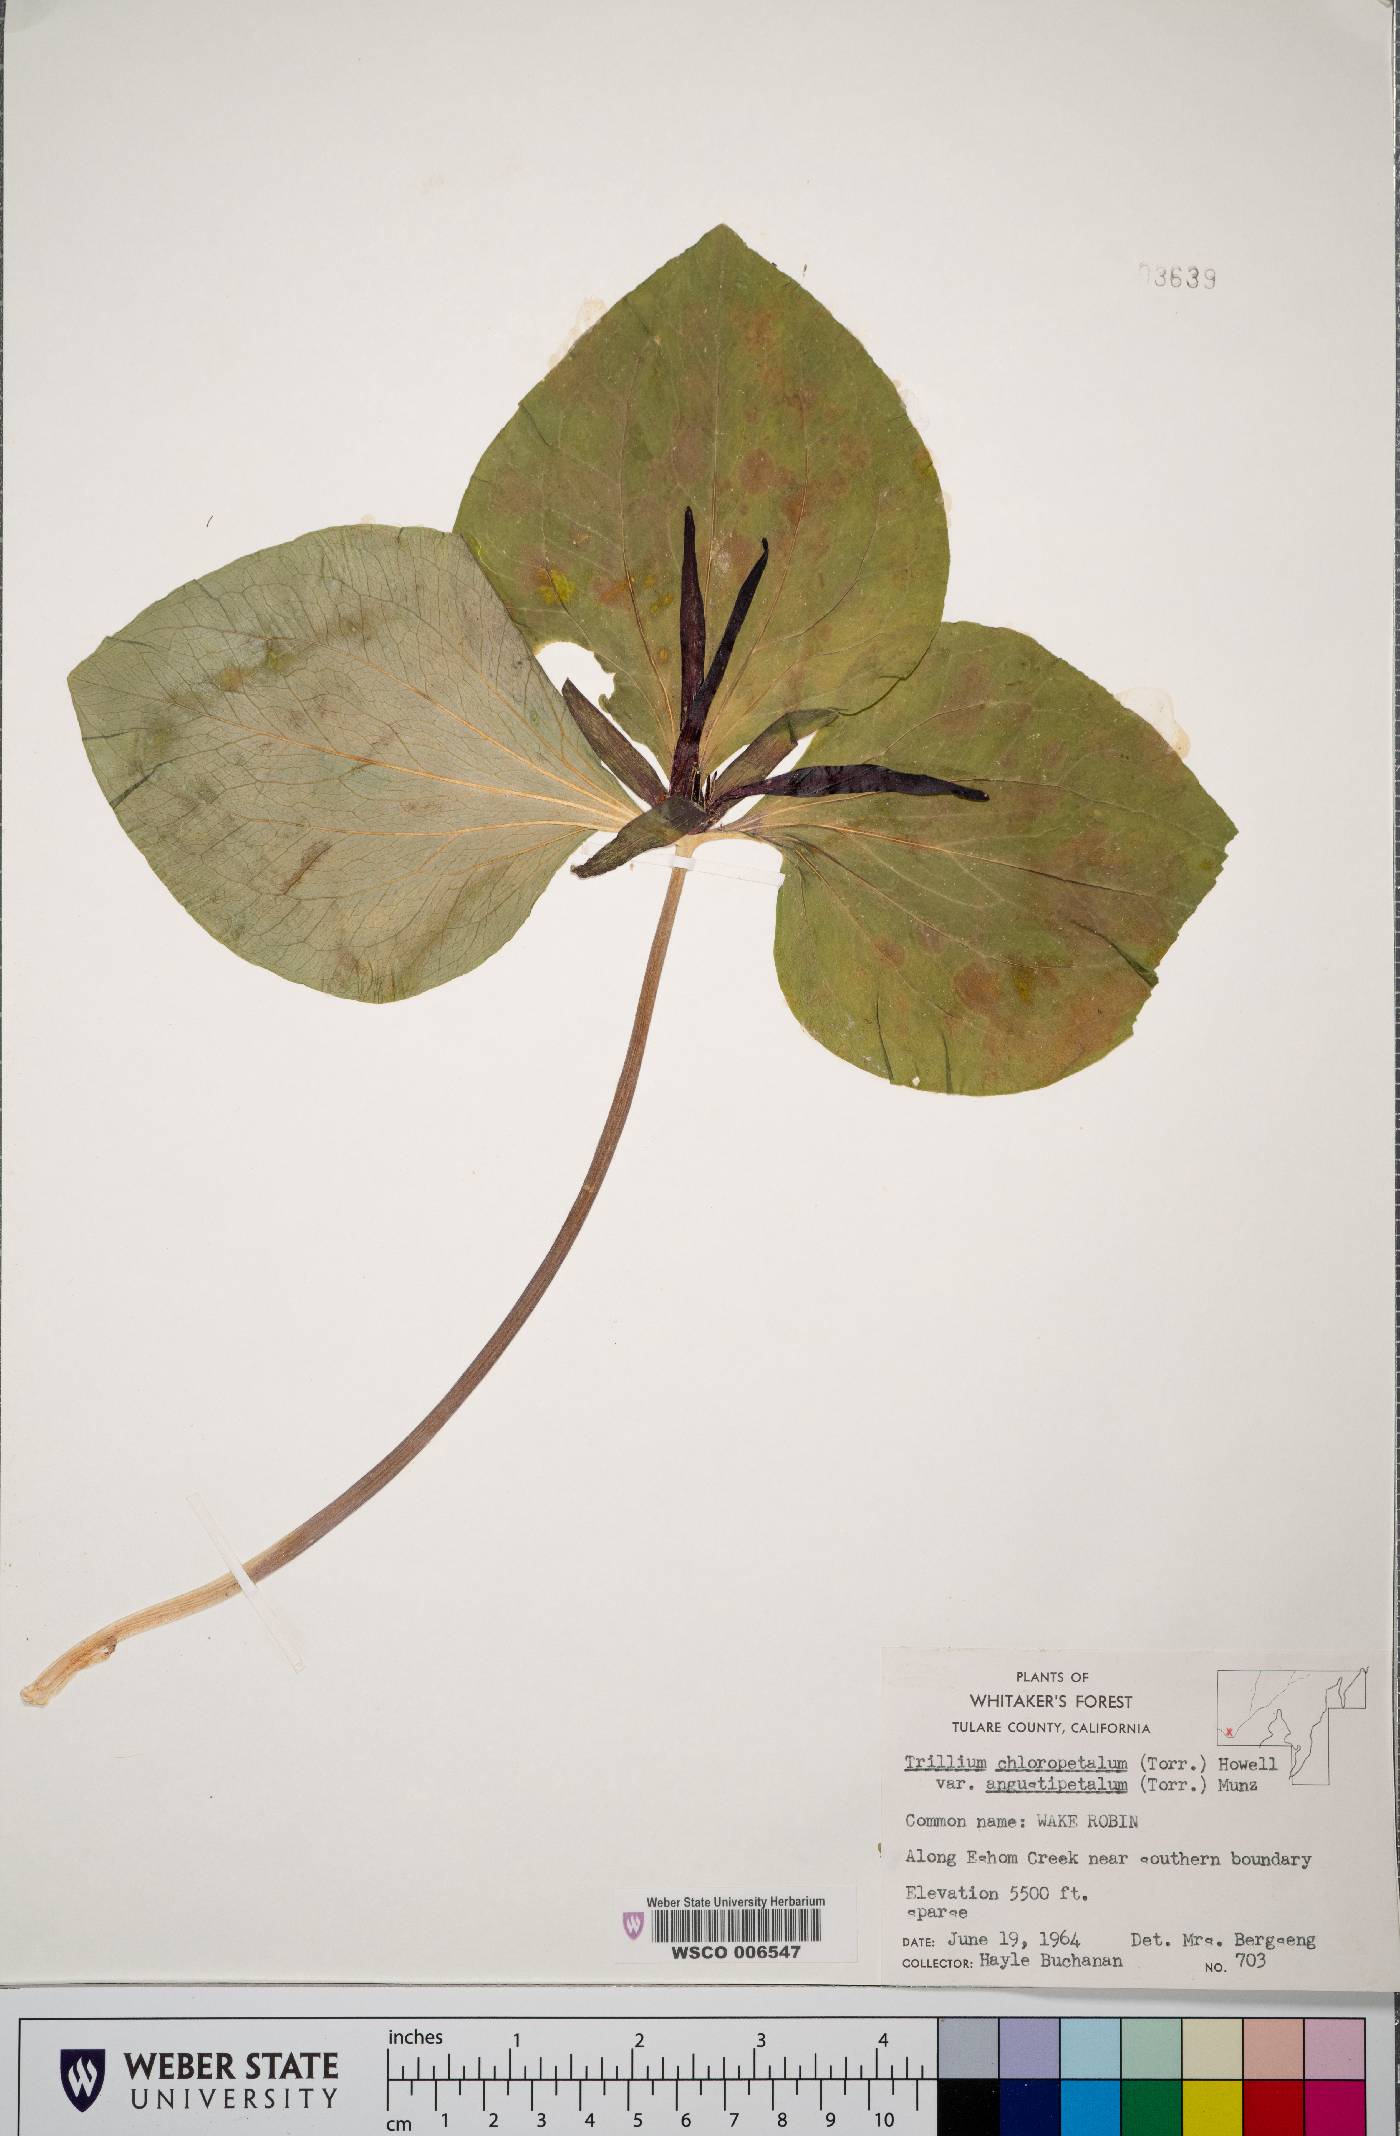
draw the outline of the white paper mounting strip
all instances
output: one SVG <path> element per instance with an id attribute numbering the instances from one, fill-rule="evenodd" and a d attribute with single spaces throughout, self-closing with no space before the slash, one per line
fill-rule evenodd
<path id="1" fill-rule="evenodd" d="M 200 1495 L 192 1492 L 187 1501 L 271 1638 L 280 1649 L 294 1672 L 300 1672 L 304 1665 L 301 1655 L 274 1608 L 259 1591 Z"/>
<path id="2" fill-rule="evenodd" d="M 710 881 L 741 882 L 776 891 L 781 885 L 781 874 L 777 872 L 761 875 L 734 868 L 709 866 L 697 855 L 683 856 L 672 853 L 665 855 L 644 855 L 628 865 L 690 870 Z"/>

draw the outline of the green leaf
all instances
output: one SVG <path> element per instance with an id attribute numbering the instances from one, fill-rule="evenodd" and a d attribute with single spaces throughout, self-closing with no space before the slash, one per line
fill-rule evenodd
<path id="1" fill-rule="evenodd" d="M 898 1084 L 968 1094 L 1006 1093 L 1048 1084 L 1098 1059 L 1129 1036 L 1164 954 L 1218 875 L 1234 827 L 1156 732 L 1086 677 L 1015 631 L 946 624 L 917 673 L 872 712 L 831 723 L 816 736 L 802 763 L 872 762 L 969 783 L 987 791 L 987 803 L 884 795 L 760 801 L 735 827 L 778 845 L 786 863 L 777 908 L 775 958 L 785 998 L 807 1030 L 842 1058 Z"/>
<path id="2" fill-rule="evenodd" d="M 165 597 L 85 660 L 69 679 L 91 763 L 121 822 L 158 875 L 203 926 L 250 961 L 334 994 L 372 1001 L 398 1000 L 455 977 L 484 961 L 519 928 L 553 872 L 594 829 L 616 830 L 634 811 L 590 752 L 462 541 L 437 531 L 357 526 L 324 530 L 244 558 Z"/>
<path id="3" fill-rule="evenodd" d="M 702 810 L 685 796 L 673 794 L 634 818 L 612 839 L 574 871 L 583 878 L 593 878 L 627 864 L 645 852 L 672 845 L 706 830 L 706 819 Z"/>
<path id="4" fill-rule="evenodd" d="M 948 566 L 945 516 L 935 470 L 893 386 L 854 337 L 799 286 L 720 226 L 607 312 L 530 395 L 488 449 L 465 494 L 457 521 L 532 647 L 563 638 L 580 640 L 617 678 L 607 710 L 668 769 L 680 725 L 678 616 L 684 507 L 696 512 L 701 590 L 715 638 L 764 537 L 771 545 L 769 568 L 706 729 L 701 767 L 710 771 L 780 715 L 823 704 L 850 713 L 874 703 L 919 662 L 939 622 Z"/>

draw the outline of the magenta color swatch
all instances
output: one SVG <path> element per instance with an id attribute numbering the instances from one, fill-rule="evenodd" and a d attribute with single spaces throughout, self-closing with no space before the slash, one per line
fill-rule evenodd
<path id="1" fill-rule="evenodd" d="M 1306 2136 L 1365 2136 L 1365 2085 L 1362 2081 L 1330 2080 L 1309 2080 L 1305 2085 L 1305 2120 Z"/>

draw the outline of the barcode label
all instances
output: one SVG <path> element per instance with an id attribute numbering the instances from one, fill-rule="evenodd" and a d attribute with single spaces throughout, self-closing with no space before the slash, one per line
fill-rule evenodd
<path id="1" fill-rule="evenodd" d="M 858 1911 L 854 1886 L 819 1889 L 799 1880 L 741 1883 L 736 1880 L 698 1882 L 676 1878 L 621 1890 L 613 1917 L 612 1959 L 617 1966 L 643 1966 L 677 1980 L 686 1969 L 706 1973 L 721 1965 L 730 1977 L 771 1977 L 775 1970 L 810 1973 L 812 1969 L 858 1960 Z"/>
<path id="2" fill-rule="evenodd" d="M 822 1909 L 816 1907 L 656 1908 L 650 1911 L 650 1941 L 663 1944 L 683 1944 L 818 1943 L 822 1934 Z"/>

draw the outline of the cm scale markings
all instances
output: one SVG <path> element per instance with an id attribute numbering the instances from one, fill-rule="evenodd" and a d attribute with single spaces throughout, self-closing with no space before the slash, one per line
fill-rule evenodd
<path id="1" fill-rule="evenodd" d="M 557 2014 L 539 2019 L 451 2019 L 388 2034 L 384 2102 L 388 2131 L 404 2136 L 456 2126 L 511 2136 L 565 2136 L 572 2130 L 619 2136 L 670 2128 L 706 2136 L 740 2136 L 758 2122 L 796 2136 L 853 2136 L 856 2126 L 896 2132 L 914 2116 L 941 2136 L 1366 2136 L 1365 2020 L 1338 2016 L 935 2015 L 926 2011 L 899 2014 L 735 2011 L 688 2017 Z"/>
<path id="2" fill-rule="evenodd" d="M 776 2066 L 770 2059 L 760 2069 L 757 2046 L 751 2050 L 747 2068 L 741 2057 L 721 2056 L 719 2071 L 692 2054 L 687 2063 L 661 2055 L 654 2067 L 645 2052 L 640 2067 L 636 2058 L 645 2038 L 640 2034 L 629 2052 L 626 2070 L 617 2062 L 578 2060 L 573 2054 L 547 2068 L 542 2055 L 531 2065 L 527 2057 L 516 2063 L 514 2048 L 507 2050 L 505 2070 L 477 2056 L 474 2067 L 448 2053 L 441 2067 L 434 2059 L 426 2069 L 418 2055 L 411 2070 L 402 2060 L 394 2067 L 394 2048 L 386 2049 L 386 2110 L 392 2110 L 396 2086 L 416 2102 L 420 2090 L 431 2091 L 433 2111 L 441 2114 L 443 2098 L 471 2099 L 486 2112 L 491 2100 L 524 2094 L 529 2110 L 538 2112 L 537 2095 L 572 2100 L 582 2114 L 586 2097 L 621 2093 L 626 2110 L 633 2110 L 633 2092 L 669 2103 L 676 2114 L 682 2111 L 682 2094 L 698 2099 L 718 2096 L 722 2113 L 730 2111 L 730 2092 L 759 2100 L 777 2114 L 779 2088 L 790 2088 L 794 2100 L 815 2094 L 817 2110 L 825 2111 L 827 2088 L 845 2098 L 863 2093 L 866 2108 L 876 2111 L 876 2097 L 902 2098 L 916 2110 L 935 2073 L 924 2065 L 888 2053 L 883 2067 L 878 2045 L 868 2068 L 844 2055 L 839 2067 L 814 2053 L 810 2064 L 784 2055 Z"/>

